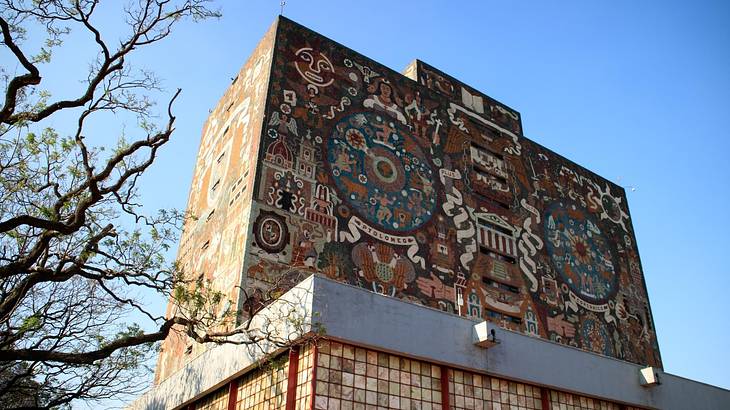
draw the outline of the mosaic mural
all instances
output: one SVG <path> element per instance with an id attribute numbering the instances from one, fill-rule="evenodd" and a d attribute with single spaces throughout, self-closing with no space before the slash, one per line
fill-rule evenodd
<path id="1" fill-rule="evenodd" d="M 405 410 L 433 410 L 447 408 L 457 410 L 542 410 L 546 409 L 565 410 L 641 410 L 640 408 L 509 380 L 440 365 L 358 346 L 322 339 L 313 344 L 299 346 L 297 369 L 293 376 L 288 367 L 294 365 L 285 357 L 276 358 L 277 366 L 254 368 L 220 388 L 185 407 L 197 410 L 221 410 L 225 409 L 248 410 L 292 408 L 298 410 L 367 410 L 382 409 Z M 288 394 L 295 385 L 295 394 Z M 229 396 L 229 390 L 236 393 Z M 287 403 L 292 398 L 295 403 Z"/>
<path id="2" fill-rule="evenodd" d="M 224 293 L 227 299 L 218 308 L 220 314 L 228 309 L 236 310 L 229 301 L 238 301 L 238 285 L 240 284 L 251 208 L 256 159 L 263 124 L 262 117 L 270 69 L 275 31 L 273 26 L 258 45 L 211 113 L 203 129 L 188 200 L 187 213 L 193 217 L 186 220 L 180 240 L 177 259 L 182 272 L 191 279 L 201 278 L 211 283 L 213 288 Z M 184 362 L 200 354 L 206 347 L 193 342 L 177 332 L 172 332 L 163 343 L 156 370 L 155 381 L 159 382 L 181 367 Z M 167 316 L 172 314 L 173 304 L 168 304 Z M 232 321 L 225 326 L 235 326 Z"/>
<path id="3" fill-rule="evenodd" d="M 408 78 L 288 20 L 279 19 L 264 119 L 244 271 L 251 280 L 266 281 L 293 269 L 320 274 L 376 292 L 478 320 L 487 319 L 509 329 L 635 363 L 662 366 L 624 190 L 522 136 L 521 114 L 418 60 L 405 70 Z"/>

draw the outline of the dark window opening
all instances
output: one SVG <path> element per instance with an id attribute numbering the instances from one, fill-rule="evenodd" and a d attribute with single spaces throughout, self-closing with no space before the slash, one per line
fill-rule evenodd
<path id="1" fill-rule="evenodd" d="M 474 193 L 478 195 L 482 200 L 489 202 L 499 207 L 507 210 L 511 209 L 511 206 L 507 203 L 496 199 L 486 195 L 482 193 L 475 189 Z"/>
<path id="2" fill-rule="evenodd" d="M 503 320 L 519 325 L 522 323 L 522 319 L 518 317 L 502 313 L 486 308 L 485 309 L 488 317 L 498 320 Z"/>
<path id="3" fill-rule="evenodd" d="M 495 259 L 508 263 L 512 264 L 516 264 L 516 260 L 514 257 L 498 253 L 484 246 L 480 246 L 480 251 L 485 254 Z"/>
<path id="4" fill-rule="evenodd" d="M 507 179 L 488 170 L 482 166 L 478 164 L 474 163 L 472 167 L 475 172 L 480 175 L 487 179 L 493 180 L 502 185 L 507 186 Z"/>
<path id="5" fill-rule="evenodd" d="M 479 150 L 480 150 L 484 151 L 493 156 L 501 160 L 505 160 L 504 159 L 503 155 L 499 153 L 494 151 L 488 147 L 478 143 L 479 142 L 473 141 L 472 140 L 471 145 L 471 146 Z"/>
<path id="6" fill-rule="evenodd" d="M 519 294 L 519 288 L 515 286 L 499 282 L 494 280 L 490 278 L 483 277 L 482 280 L 486 285 L 498 288 L 502 290 L 504 290 L 517 294 Z"/>

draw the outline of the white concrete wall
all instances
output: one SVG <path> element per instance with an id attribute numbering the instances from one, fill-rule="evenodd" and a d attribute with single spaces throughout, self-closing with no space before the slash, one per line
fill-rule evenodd
<path id="1" fill-rule="evenodd" d="M 188 365 L 176 372 L 132 403 L 127 409 L 131 410 L 163 410 L 177 408 L 212 391 L 254 367 L 256 362 L 267 355 L 283 350 L 274 343 L 262 343 L 255 346 L 231 344 L 225 344 L 212 347 L 191 361 Z M 250 328 L 264 330 L 271 333 L 272 339 L 277 341 L 296 340 L 310 331 L 311 326 L 314 277 L 310 277 L 287 292 L 279 299 L 257 315 Z"/>
<path id="2" fill-rule="evenodd" d="M 320 323 L 327 336 L 354 344 L 450 366 L 557 389 L 638 406 L 663 409 L 730 409 L 730 391 L 665 373 L 660 374 L 662 385 L 648 388 L 640 386 L 639 373 L 641 366 L 501 329 L 495 330 L 499 345 L 487 350 L 474 346 L 472 339 L 472 329 L 475 322 L 436 310 L 375 294 L 366 290 L 346 285 L 313 275 L 287 293 L 258 318 L 257 326 L 281 327 L 281 334 L 295 339 L 308 331 L 312 322 Z M 129 408 L 135 410 L 152 410 L 173 409 L 200 397 L 249 370 L 265 352 L 276 352 L 276 346 L 265 346 L 255 350 L 235 345 L 222 345 L 209 350 L 139 399 Z M 304 329 L 291 325 L 301 321 L 307 324 Z"/>
<path id="3" fill-rule="evenodd" d="M 497 328 L 496 335 L 501 344 L 487 350 L 475 346 L 472 341 L 473 321 L 429 308 L 386 297 L 358 288 L 341 284 L 318 277 L 314 284 L 314 311 L 320 312 L 319 318 L 326 330 L 328 336 L 352 343 L 452 366 L 562 390 L 639 406 L 666 409 L 730 409 L 730 391 L 665 373 L 661 374 L 662 385 L 646 388 L 639 384 L 639 370 L 641 366 Z"/>

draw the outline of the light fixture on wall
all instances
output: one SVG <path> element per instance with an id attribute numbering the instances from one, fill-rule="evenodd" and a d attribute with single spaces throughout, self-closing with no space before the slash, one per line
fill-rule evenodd
<path id="1" fill-rule="evenodd" d="M 487 349 L 495 346 L 500 343 L 496 336 L 496 331 L 493 327 L 494 325 L 486 321 L 484 321 L 473 326 L 473 343 L 479 347 Z"/>
<path id="2" fill-rule="evenodd" d="M 640 384 L 645 387 L 651 387 L 660 385 L 661 383 L 659 372 L 659 370 L 652 367 L 647 367 L 640 369 Z"/>

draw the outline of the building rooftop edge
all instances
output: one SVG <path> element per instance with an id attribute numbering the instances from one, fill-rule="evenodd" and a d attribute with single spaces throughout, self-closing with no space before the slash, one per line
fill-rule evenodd
<path id="1" fill-rule="evenodd" d="M 472 339 L 474 321 L 424 306 L 381 295 L 350 285 L 341 283 L 314 273 L 282 296 L 283 304 L 295 297 L 298 301 L 304 292 L 307 302 L 300 304 L 301 314 L 322 325 L 326 332 L 323 337 L 403 356 L 445 365 L 450 367 L 621 403 L 651 408 L 683 408 L 706 409 L 721 408 L 721 404 L 730 402 L 730 390 L 660 371 L 661 385 L 649 388 L 640 386 L 639 371 L 642 366 L 499 328 L 495 329 L 500 345 L 486 350 L 475 345 Z M 199 398 L 249 370 L 262 357 L 252 357 L 239 345 L 220 345 L 212 348 L 135 401 L 128 409 L 176 408 Z M 428 344 L 411 343 L 426 334 L 431 338 Z M 353 324 L 351 317 L 359 318 Z M 272 354 L 279 350 L 271 349 Z"/>

